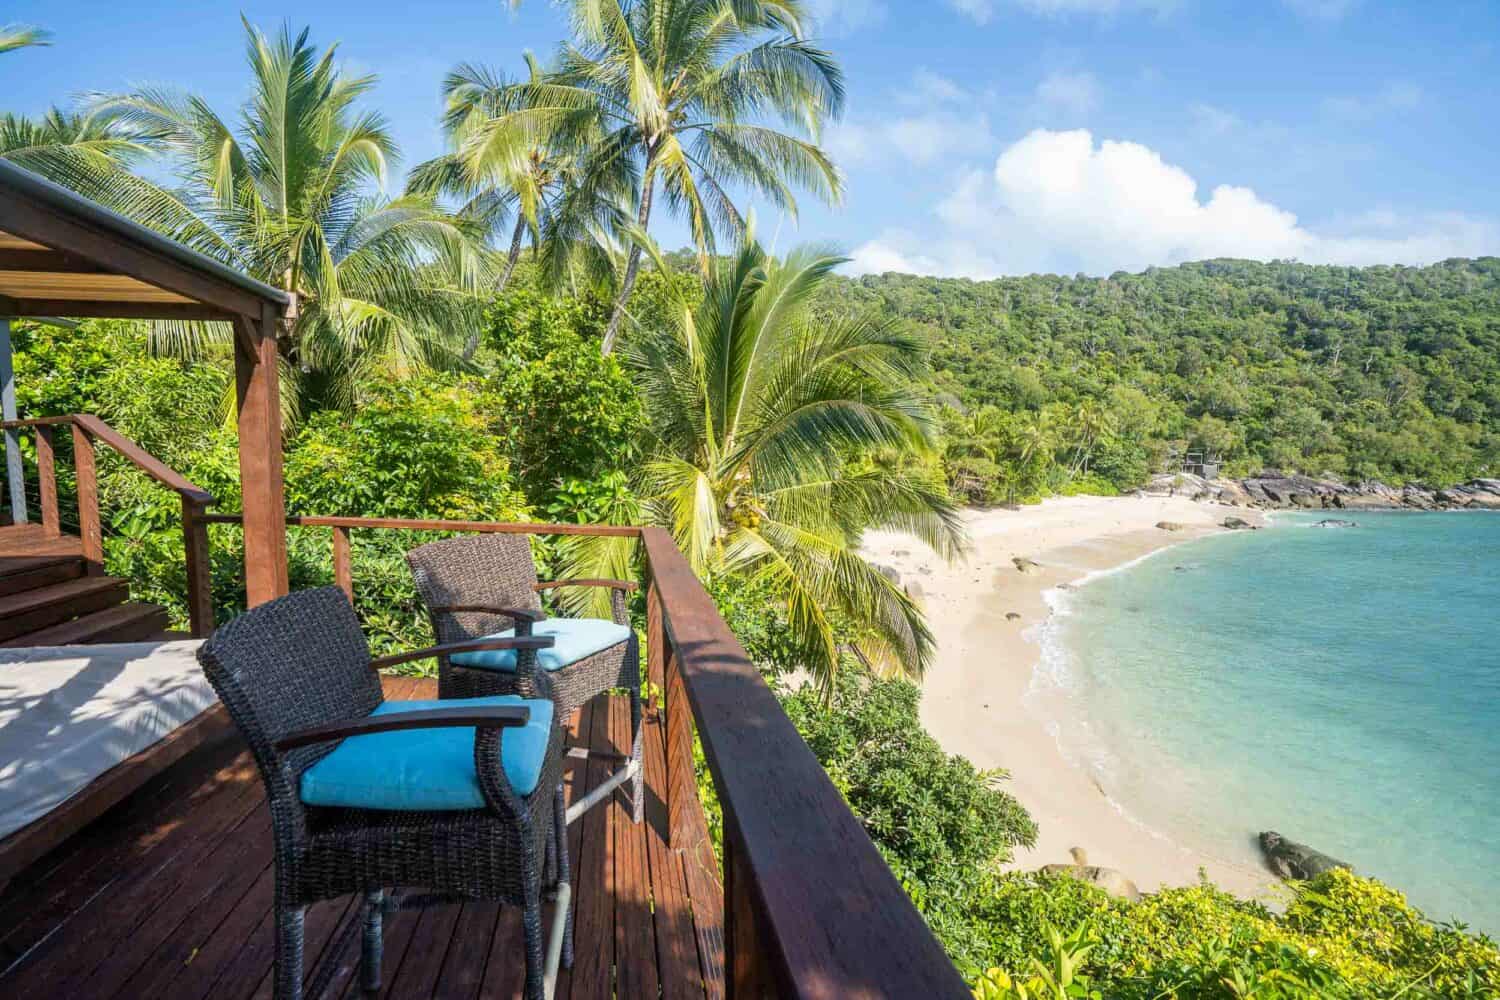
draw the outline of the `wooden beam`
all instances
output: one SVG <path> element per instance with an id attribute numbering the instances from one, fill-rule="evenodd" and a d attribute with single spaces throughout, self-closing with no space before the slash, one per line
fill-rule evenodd
<path id="1" fill-rule="evenodd" d="M 171 303 L 93 301 L 62 299 L 27 299 L 5 298 L 0 300 L 0 313 L 16 317 L 41 317 L 62 316 L 86 318 L 103 318 L 161 320 L 193 320 L 230 322 L 234 315 L 212 306 L 193 303 Z"/>
<path id="2" fill-rule="evenodd" d="M 259 315 L 265 300 L 249 290 L 202 269 L 196 269 L 142 243 L 63 212 L 11 188 L 0 185 L 0 230 L 95 264 L 109 273 L 126 275 L 229 313 Z"/>
<path id="3" fill-rule="evenodd" d="M 61 273 L 99 273 L 102 269 L 96 264 L 68 254 L 50 250 L 13 249 L 0 247 L 0 271 L 23 271 Z"/>
<path id="4" fill-rule="evenodd" d="M 256 343 L 247 345 L 248 336 L 237 336 L 235 358 L 238 409 L 239 453 L 242 495 L 247 602 L 251 608 L 288 593 L 288 579 L 278 356 L 276 327 L 280 319 L 268 308 L 255 325 Z"/>

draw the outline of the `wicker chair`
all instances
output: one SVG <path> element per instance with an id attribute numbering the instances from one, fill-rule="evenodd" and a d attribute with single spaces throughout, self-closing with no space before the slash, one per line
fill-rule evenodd
<path id="1" fill-rule="evenodd" d="M 251 610 L 220 627 L 197 653 L 204 671 L 251 749 L 266 788 L 273 824 L 275 871 L 275 995 L 280 1000 L 302 997 L 303 982 L 303 923 L 307 904 L 356 893 L 363 895 L 363 920 L 349 927 L 343 946 L 362 928 L 361 981 L 365 991 L 379 989 L 383 914 L 399 908 L 467 900 L 501 901 L 523 908 L 527 1000 L 550 998 L 558 964 L 571 965 L 570 889 L 562 792 L 563 744 L 543 678 L 514 697 L 444 702 L 385 702 L 378 668 L 466 649 L 505 649 L 533 654 L 550 643 L 544 637 L 488 640 L 371 660 L 358 620 L 343 592 L 333 587 L 295 593 Z M 552 889 L 558 901 L 550 941 L 543 942 L 542 897 Z M 426 890 L 397 900 L 385 891 L 399 886 Z M 327 983 L 325 977 L 308 988 L 315 997 Z M 357 781 L 340 785 L 352 766 Z"/>
<path id="2" fill-rule="evenodd" d="M 421 546 L 406 554 L 419 592 L 426 603 L 435 637 L 442 644 L 487 637 L 554 635 L 557 646 L 534 653 L 458 653 L 439 656 L 439 693 L 442 699 L 513 693 L 537 684 L 531 672 L 550 679 L 560 724 L 565 724 L 573 711 L 598 695 L 617 687 L 629 690 L 633 741 L 627 765 L 567 810 L 569 823 L 629 780 L 633 822 L 640 823 L 643 813 L 642 708 L 638 642 L 626 612 L 626 595 L 638 588 L 633 582 L 613 580 L 572 580 L 539 582 L 527 537 L 496 533 L 446 539 Z M 611 588 L 613 622 L 588 619 L 549 619 L 542 611 L 540 593 L 575 585 Z"/>

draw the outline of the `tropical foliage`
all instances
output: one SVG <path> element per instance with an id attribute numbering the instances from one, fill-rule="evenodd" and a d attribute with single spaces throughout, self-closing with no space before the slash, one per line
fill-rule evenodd
<path id="1" fill-rule="evenodd" d="M 177 176 L 178 186 L 165 186 L 95 157 L 63 157 L 46 171 L 55 179 L 230 266 L 299 295 L 299 311 L 288 335 L 281 340 L 286 372 L 303 405 L 350 404 L 360 375 L 381 369 L 399 372 L 451 363 L 479 318 L 491 269 L 472 222 L 440 209 L 430 196 L 416 194 L 384 199 L 370 190 L 383 181 L 398 149 L 381 115 L 357 106 L 375 82 L 372 76 L 351 76 L 338 69 L 333 48 L 318 54 L 305 33 L 267 36 L 247 24 L 247 57 L 254 87 L 237 123 L 223 118 L 200 98 L 154 87 L 91 99 L 86 123 L 162 153 Z M 227 350 L 232 336 L 224 324 L 173 322 L 156 325 L 151 343 L 156 352 L 200 358 Z"/>
<path id="2" fill-rule="evenodd" d="M 1029 499 L 1064 488 L 1073 480 L 1129 490 L 1187 450 L 1222 455 L 1231 474 L 1267 468 L 1440 486 L 1500 470 L 1500 258 L 1422 266 L 1357 268 L 1220 260 L 1103 278 L 1035 276 L 980 282 L 892 274 L 830 281 L 818 303 L 830 316 L 867 308 L 902 317 L 933 343 L 934 390 L 952 407 L 945 421 L 947 477 L 957 492 L 974 500 Z"/>
<path id="3" fill-rule="evenodd" d="M 832 57 L 803 37 L 804 5 L 798 0 L 567 0 L 575 38 L 562 46 L 551 70 L 509 97 L 493 102 L 489 122 L 465 126 L 471 134 L 470 174 L 482 171 L 478 164 L 519 163 L 538 147 L 576 152 L 575 178 L 556 203 L 553 235 L 547 246 L 550 274 L 564 273 L 573 254 L 596 254 L 598 227 L 607 225 L 629 245 L 615 303 L 602 343 L 605 354 L 612 350 L 642 263 L 643 242 L 659 189 L 670 212 L 686 219 L 701 256 L 713 253 L 716 231 L 739 235 L 746 223 L 727 186 L 747 186 L 778 209 L 796 214 L 795 186 L 832 202 L 841 195 L 841 176 L 815 140 L 822 123 L 840 113 L 844 96 L 842 75 Z"/>
<path id="4" fill-rule="evenodd" d="M 848 622 L 856 655 L 882 672 L 920 674 L 932 656 L 933 640 L 920 612 L 902 590 L 855 552 L 862 531 L 885 528 L 909 531 L 949 556 L 964 544 L 955 508 L 937 479 L 889 455 L 918 455 L 933 446 L 936 430 L 927 401 L 915 388 L 925 371 L 925 345 L 888 320 L 868 315 L 814 323 L 807 307 L 842 259 L 808 247 L 776 260 L 751 241 L 734 257 L 718 262 L 696 305 L 679 301 L 666 327 L 638 330 L 623 355 L 646 408 L 646 454 L 635 485 L 649 518 L 669 529 L 694 568 L 707 577 L 725 574 L 762 583 L 786 600 L 791 639 L 798 645 L 801 663 L 827 687 L 841 658 L 835 623 Z"/>
<path id="5" fill-rule="evenodd" d="M 49 33 L 36 27 L 21 25 L 0 25 L 0 55 L 23 48 L 50 44 Z"/>

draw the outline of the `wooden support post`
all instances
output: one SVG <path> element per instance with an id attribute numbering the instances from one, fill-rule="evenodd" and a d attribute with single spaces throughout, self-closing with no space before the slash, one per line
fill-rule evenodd
<path id="1" fill-rule="evenodd" d="M 191 633 L 196 638 L 207 638 L 213 631 L 215 626 L 211 584 L 211 566 L 207 524 L 201 517 L 207 512 L 204 506 L 185 495 L 182 499 L 182 511 L 186 567 L 188 605 Z"/>
<path id="2" fill-rule="evenodd" d="M 697 785 L 693 762 L 693 715 L 687 697 L 678 656 L 668 640 L 663 651 L 663 666 L 665 694 L 665 748 L 667 769 L 668 843 L 675 851 L 693 847 L 690 836 L 693 827 L 691 810 L 697 806 Z"/>
<path id="3" fill-rule="evenodd" d="M 333 566 L 335 582 L 345 593 L 352 605 L 354 599 L 351 543 L 349 529 L 342 526 L 332 527 L 333 534 Z"/>
<path id="4" fill-rule="evenodd" d="M 40 512 L 44 531 L 48 537 L 56 538 L 61 536 L 56 481 L 53 429 L 50 425 L 39 425 L 35 428 L 37 461 L 40 498 Z"/>
<path id="5" fill-rule="evenodd" d="M 767 944 L 761 940 L 756 914 L 759 908 L 754 898 L 752 880 L 730 839 L 726 837 L 723 845 L 725 882 L 725 955 L 726 1000 L 760 1000 L 782 995 L 775 985 L 773 971 L 769 964 Z"/>
<path id="6" fill-rule="evenodd" d="M 102 536 L 98 502 L 96 460 L 93 438 L 76 424 L 72 428 L 74 450 L 80 535 L 82 543 L 82 554 L 86 562 L 88 575 L 100 575 L 103 571 Z"/>
<path id="7" fill-rule="evenodd" d="M 259 320 L 243 316 L 236 318 L 236 366 L 240 465 L 243 514 L 247 602 L 250 608 L 288 593 L 288 581 L 277 339 L 278 317 L 269 309 Z"/>
<path id="8" fill-rule="evenodd" d="M 27 524 L 28 517 L 24 486 L 24 475 L 18 430 L 6 428 L 4 435 L 7 473 L 12 521 L 16 524 Z M 10 319 L 0 317 L 0 420 L 13 421 L 17 419 L 17 411 L 13 370 Z"/>
<path id="9" fill-rule="evenodd" d="M 646 609 L 647 663 L 647 680 L 650 690 L 650 704 L 659 711 L 662 706 L 662 698 L 664 690 L 664 657 L 667 643 L 660 594 L 653 577 L 647 582 Z"/>

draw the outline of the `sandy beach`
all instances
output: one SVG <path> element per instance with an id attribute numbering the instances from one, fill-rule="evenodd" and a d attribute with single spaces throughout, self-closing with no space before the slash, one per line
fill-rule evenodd
<path id="1" fill-rule="evenodd" d="M 1218 885 L 1244 896 L 1268 896 L 1276 883 L 1269 873 L 1255 865 L 1207 856 L 1172 841 L 1169 831 L 1153 831 L 1127 817 L 1086 772 L 1068 762 L 1038 709 L 1027 705 L 1026 695 L 1041 654 L 1036 635 L 1050 612 L 1044 593 L 1094 572 L 1117 567 L 1159 549 L 1224 529 L 1218 526 L 1229 515 L 1260 523 L 1258 513 L 1178 498 L 1073 498 L 1056 498 L 1018 510 L 970 511 L 965 515 L 973 547 L 965 560 L 950 565 L 909 536 L 877 532 L 867 537 L 864 550 L 874 562 L 891 567 L 917 586 L 940 647 L 936 661 L 923 682 L 922 717 L 927 728 L 950 752 L 963 755 L 982 768 L 1003 767 L 1012 773 L 1005 787 L 1031 811 L 1041 829 L 1036 848 L 1019 852 L 1013 866 L 1022 870 L 1068 860 L 1071 847 L 1084 847 L 1090 864 L 1119 869 L 1143 890 L 1195 883 L 1201 866 Z M 1037 565 L 1022 573 L 1012 560 L 1032 560 Z M 1180 524 L 1181 530 L 1167 531 L 1155 526 L 1162 521 Z"/>

